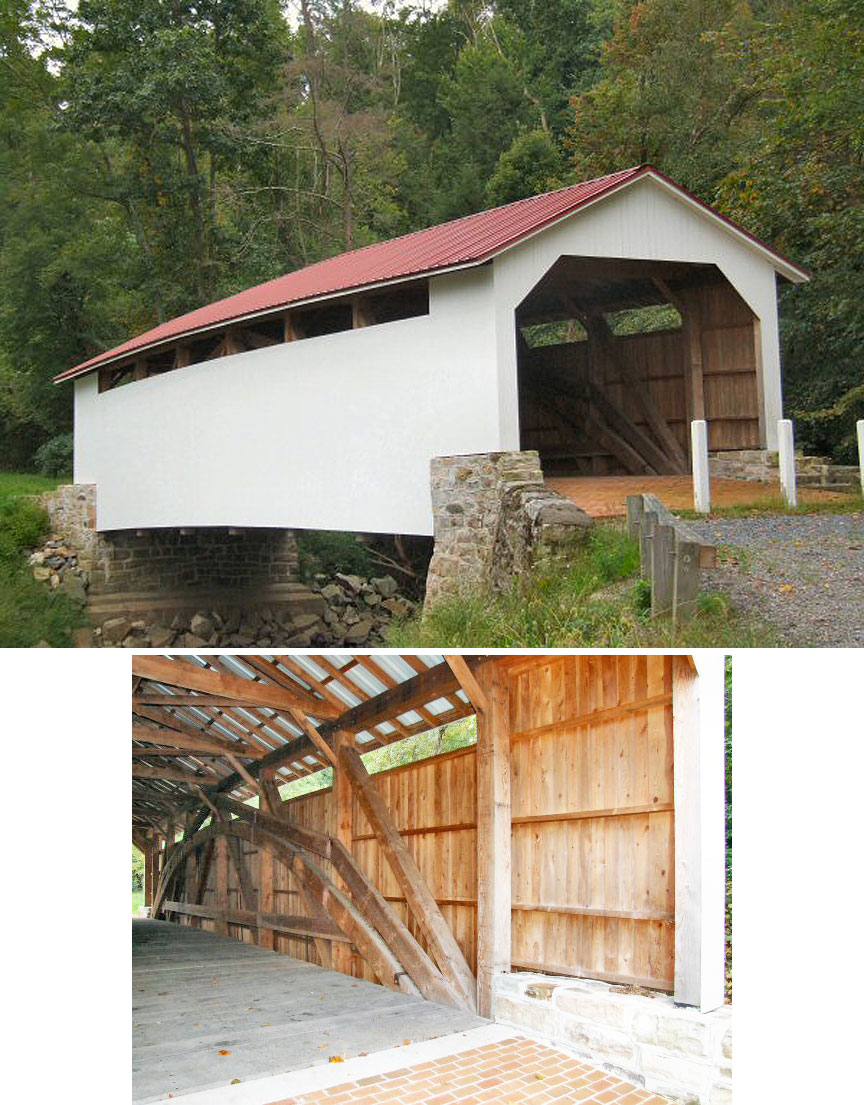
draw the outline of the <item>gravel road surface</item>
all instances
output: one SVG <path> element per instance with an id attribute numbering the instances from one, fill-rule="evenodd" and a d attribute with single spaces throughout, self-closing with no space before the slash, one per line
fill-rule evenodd
<path id="1" fill-rule="evenodd" d="M 777 627 L 785 644 L 804 647 L 864 647 L 864 512 L 845 514 L 773 516 L 688 522 L 702 537 L 723 548 L 723 566 L 704 574 L 703 588 L 725 593 L 737 608 Z"/>

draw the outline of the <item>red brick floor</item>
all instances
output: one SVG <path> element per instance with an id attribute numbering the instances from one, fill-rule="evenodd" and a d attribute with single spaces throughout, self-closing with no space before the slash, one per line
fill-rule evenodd
<path id="1" fill-rule="evenodd" d="M 516 1037 L 388 1073 L 372 1076 L 275 1102 L 270 1105 L 502 1105 L 586 1103 L 593 1105 L 669 1105 L 666 1101 L 621 1079 L 584 1064 L 553 1048 L 530 1039 Z"/>
<path id="2" fill-rule="evenodd" d="M 671 510 L 693 509 L 693 489 L 691 476 L 608 476 L 604 477 L 549 477 L 546 482 L 554 490 L 569 499 L 593 517 L 611 517 L 626 515 L 626 499 L 629 494 L 653 493 Z M 779 485 L 728 479 L 711 479 L 711 506 L 720 507 L 748 504 L 777 500 L 780 494 Z M 798 489 L 799 502 L 821 501 L 843 498 L 839 493 L 808 489 Z"/>

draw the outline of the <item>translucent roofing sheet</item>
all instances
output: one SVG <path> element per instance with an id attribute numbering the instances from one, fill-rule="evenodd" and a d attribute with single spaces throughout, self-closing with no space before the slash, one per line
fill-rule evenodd
<path id="1" fill-rule="evenodd" d="M 442 697 L 434 700 L 426 704 L 425 709 L 430 713 L 436 715 L 452 711 L 454 708 L 453 704 L 447 699 Z"/>
<path id="2" fill-rule="evenodd" d="M 299 655 L 293 657 L 294 661 L 312 676 L 318 682 L 325 681 L 328 677 L 328 672 L 308 657 Z"/>
<path id="3" fill-rule="evenodd" d="M 346 672 L 346 677 L 354 683 L 370 697 L 374 697 L 386 691 L 388 686 L 384 683 L 368 670 L 364 667 L 360 665 L 355 665 Z"/>
<path id="4" fill-rule="evenodd" d="M 416 673 L 412 667 L 399 655 L 377 655 L 368 659 L 398 682 L 403 682 L 413 677 Z"/>
<path id="5" fill-rule="evenodd" d="M 398 715 L 397 720 L 404 725 L 409 726 L 421 723 L 423 719 L 420 714 L 413 710 L 410 710 L 402 714 Z"/>
<path id="6" fill-rule="evenodd" d="M 363 700 L 337 681 L 331 681 L 328 685 L 329 689 L 346 703 L 347 706 L 352 707 L 359 705 Z"/>

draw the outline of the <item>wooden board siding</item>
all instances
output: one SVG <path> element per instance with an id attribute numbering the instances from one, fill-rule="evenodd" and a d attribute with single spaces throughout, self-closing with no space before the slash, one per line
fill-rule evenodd
<path id="1" fill-rule="evenodd" d="M 541 656 L 504 657 L 496 661 L 509 698 L 511 818 L 512 967 L 672 989 L 675 972 L 675 868 L 673 767 L 673 658 L 661 656 Z M 371 776 L 473 972 L 477 970 L 477 755 L 473 746 Z M 351 849 L 360 866 L 425 948 L 424 938 L 408 912 L 403 894 L 355 795 Z M 308 899 L 284 862 L 246 842 L 240 844 L 256 890 L 263 870 L 272 871 L 272 897 L 260 910 L 297 918 L 312 917 Z M 313 937 L 228 922 L 230 936 L 262 943 L 292 957 L 320 964 L 320 950 Z M 287 818 L 298 826 L 326 832 L 330 788 L 287 802 Z M 374 981 L 374 974 L 347 942 L 337 960 L 345 972 Z M 245 910 L 235 865 L 228 862 L 227 908 Z M 201 904 L 213 910 L 226 907 L 217 901 L 217 864 L 213 861 Z M 213 931 L 212 919 L 180 915 L 174 919 Z M 330 878 L 337 878 L 329 862 L 315 859 Z"/>
<path id="2" fill-rule="evenodd" d="M 698 284 L 680 292 L 684 308 L 689 307 L 697 324 L 706 417 L 709 429 L 709 448 L 716 451 L 760 448 L 760 406 L 757 370 L 757 323 L 747 305 L 727 282 Z M 642 384 L 683 449 L 689 453 L 689 421 L 695 415 L 689 410 L 686 377 L 690 359 L 689 338 L 686 329 L 623 336 L 611 339 L 615 353 Z M 579 397 L 581 385 L 590 372 L 614 406 L 639 428 L 648 432 L 644 411 L 635 398 L 632 380 L 622 376 L 621 368 L 586 341 L 523 350 L 520 357 L 528 374 L 553 374 L 559 380 L 571 383 L 574 399 Z M 542 459 L 581 458 L 580 468 L 588 475 L 621 474 L 625 471 L 620 462 L 591 439 L 567 433 L 527 384 L 520 373 L 520 431 L 522 448 L 539 450 Z"/>
<path id="3" fill-rule="evenodd" d="M 514 674 L 511 690 L 512 766 L 513 966 L 671 988 L 674 975 L 674 844 L 671 679 L 671 658 L 655 656 L 544 658 Z"/>
<path id="4" fill-rule="evenodd" d="M 476 971 L 476 789 L 475 749 L 468 748 L 381 773 L 372 777 L 432 892 L 472 971 Z M 393 906 L 422 946 L 426 947 L 421 933 L 409 916 L 400 888 L 374 836 L 359 804 L 355 799 L 353 853 L 363 869 Z M 367 966 L 362 977 L 372 977 Z"/>

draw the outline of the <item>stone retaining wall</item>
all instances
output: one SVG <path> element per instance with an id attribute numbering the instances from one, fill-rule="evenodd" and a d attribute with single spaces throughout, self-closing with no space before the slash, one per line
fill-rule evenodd
<path id="1" fill-rule="evenodd" d="M 495 976 L 493 1019 L 531 1031 L 575 1052 L 578 1056 L 669 1099 L 689 1105 L 732 1105 L 732 1044 L 731 1005 L 704 1015 L 694 1008 L 676 1005 L 670 996 L 596 981 L 520 972 Z"/>
<path id="2" fill-rule="evenodd" d="M 503 590 L 516 575 L 526 571 L 540 553 L 565 553 L 574 541 L 581 541 L 592 519 L 568 500 L 546 487 L 537 451 L 517 451 L 434 458 L 430 466 L 435 545 L 427 579 L 426 606 L 443 597 L 485 590 Z"/>
<path id="3" fill-rule="evenodd" d="M 322 612 L 325 604 L 318 597 L 313 598 L 299 580 L 299 555 L 295 536 L 291 530 L 208 528 L 102 532 L 96 530 L 96 487 L 92 485 L 65 485 L 42 497 L 53 533 L 64 540 L 75 557 L 75 575 L 86 596 L 94 622 L 123 613 L 125 608 L 141 613 L 194 607 L 215 596 L 226 605 L 272 605 L 282 603 Z"/>
<path id="4" fill-rule="evenodd" d="M 779 458 L 777 453 L 764 450 L 743 450 L 719 453 L 709 456 L 709 472 L 711 477 L 770 483 L 779 483 Z M 857 467 L 831 464 L 827 458 L 796 455 L 796 480 L 799 486 L 828 490 L 854 490 L 859 478 Z"/>

